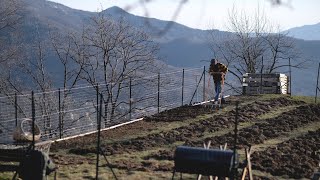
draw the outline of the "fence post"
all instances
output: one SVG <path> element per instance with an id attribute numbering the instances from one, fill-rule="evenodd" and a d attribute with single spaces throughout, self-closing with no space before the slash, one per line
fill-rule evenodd
<path id="1" fill-rule="evenodd" d="M 96 114 L 97 120 L 97 125 L 98 123 L 99 109 L 99 105 L 98 107 L 99 103 L 99 85 L 100 84 L 96 83 L 96 108 L 97 116 Z"/>
<path id="2" fill-rule="evenodd" d="M 32 98 L 31 96 L 32 103 L 31 101 L 32 115 L 32 147 L 34 151 L 35 147 L 35 108 L 34 95 L 34 91 L 32 91 L 31 94 Z"/>
<path id="3" fill-rule="evenodd" d="M 184 81 L 185 71 L 183 68 L 182 79 L 182 107 L 184 104 Z"/>
<path id="4" fill-rule="evenodd" d="M 96 156 L 97 156 L 96 159 L 96 180 L 98 180 L 99 172 L 99 162 L 100 146 L 100 141 L 101 129 L 101 125 L 102 109 L 102 101 L 103 97 L 101 93 L 100 96 L 100 102 L 99 107 L 97 103 L 97 107 L 98 112 L 97 121 L 97 128 L 98 132 L 97 139 L 97 147 L 96 151 L 97 149 Z"/>
<path id="5" fill-rule="evenodd" d="M 261 70 L 260 74 L 261 72 L 260 79 L 260 94 L 263 94 L 262 89 L 263 91 L 263 55 L 262 58 L 262 63 Z"/>
<path id="6" fill-rule="evenodd" d="M 17 128 L 18 121 L 18 117 L 17 104 L 17 93 L 15 93 L 15 97 L 14 101 L 15 105 L 15 125 Z"/>
<path id="7" fill-rule="evenodd" d="M 316 90 L 315 103 L 317 103 L 317 99 L 318 89 L 320 92 L 319 86 L 318 88 L 319 83 L 318 85 L 319 81 L 319 74 L 320 68 L 320 64 L 319 62 L 318 70 L 317 81 L 316 86 Z"/>
<path id="8" fill-rule="evenodd" d="M 132 79 L 130 76 L 129 85 L 129 120 L 133 119 L 132 118 Z"/>
<path id="9" fill-rule="evenodd" d="M 290 96 L 292 96 L 292 81 L 291 68 L 291 58 L 289 58 L 289 76 L 290 76 L 289 80 L 290 80 L 289 84 L 290 92 Z"/>
<path id="10" fill-rule="evenodd" d="M 59 95 L 58 100 L 59 115 L 59 137 L 61 140 L 62 136 L 62 121 L 61 106 L 61 90 L 59 87 L 58 92 L 58 97 Z"/>
<path id="11" fill-rule="evenodd" d="M 158 113 L 160 112 L 160 71 L 158 74 L 158 95 L 157 99 Z"/>
<path id="12" fill-rule="evenodd" d="M 205 100 L 205 89 L 206 91 L 205 86 L 205 67 L 204 65 L 203 74 L 203 78 L 204 76 L 203 83 L 203 103 Z"/>

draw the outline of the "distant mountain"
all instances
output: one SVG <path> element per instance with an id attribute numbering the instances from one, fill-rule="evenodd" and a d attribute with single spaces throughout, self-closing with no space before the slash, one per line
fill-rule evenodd
<path id="1" fill-rule="evenodd" d="M 211 59 L 215 53 L 211 51 L 208 45 L 207 38 L 209 31 L 205 30 L 193 29 L 183 25 L 173 22 L 137 16 L 131 14 L 118 7 L 112 7 L 101 12 L 106 15 L 110 15 L 110 18 L 117 20 L 124 18 L 135 27 L 140 28 L 150 34 L 153 38 L 160 46 L 160 57 L 166 64 L 178 67 L 203 67 L 204 65 L 208 67 L 209 63 L 205 61 Z M 73 9 L 60 4 L 45 0 L 22 0 L 25 4 L 23 14 L 22 30 L 26 41 L 28 41 L 27 37 L 32 35 L 36 31 L 40 32 L 41 38 L 48 38 L 48 30 L 55 29 L 61 32 L 76 31 L 81 31 L 84 25 L 87 25 L 90 18 L 98 13 L 78 10 Z M 320 39 L 320 33 L 315 33 L 320 24 L 290 29 L 290 35 L 302 33 L 295 38 L 300 38 L 295 40 L 299 50 L 303 53 L 302 57 L 310 60 L 308 69 L 301 69 L 297 70 L 293 69 L 293 82 L 296 84 L 293 87 L 293 93 L 308 95 L 314 95 L 317 63 L 320 61 L 320 41 L 306 41 L 301 39 Z M 58 82 L 61 69 L 52 56 L 49 62 L 50 72 L 56 76 Z M 222 40 L 227 36 L 232 35 L 232 33 L 223 31 L 213 30 L 214 35 Z M 162 33 L 160 37 L 158 33 Z"/>
<path id="2" fill-rule="evenodd" d="M 302 54 L 301 53 L 301 58 L 304 60 L 309 60 L 306 64 L 305 68 L 301 69 L 292 68 L 292 76 L 293 94 L 305 95 L 314 96 L 315 94 L 317 75 L 318 68 L 320 61 L 320 41 L 312 41 L 300 40 L 296 40 L 295 42 L 298 49 Z M 294 62 L 291 63 L 294 64 Z"/>
<path id="3" fill-rule="evenodd" d="M 196 42 L 197 43 L 206 41 L 207 35 L 209 31 L 207 30 L 194 29 L 172 21 L 166 21 L 160 20 L 153 18 L 149 18 L 133 15 L 129 13 L 118 7 L 114 6 L 103 11 L 103 13 L 107 15 L 111 15 L 112 18 L 117 19 L 123 18 L 129 22 L 136 27 L 142 29 L 152 36 L 156 41 L 161 42 L 167 42 L 178 39 L 188 39 L 188 41 Z M 213 30 L 216 36 L 223 37 L 231 33 L 229 32 L 221 31 L 217 30 Z"/>
<path id="4" fill-rule="evenodd" d="M 71 31 L 79 30 L 82 28 L 85 21 L 95 14 L 95 13 L 73 9 L 63 5 L 54 2 L 43 0 L 22 0 L 23 6 L 24 4 L 23 10 L 24 16 L 23 20 L 24 24 L 28 24 L 35 25 L 39 24 L 42 28 L 42 25 L 48 28 L 57 28 L 64 31 L 73 30 Z"/>
<path id="5" fill-rule="evenodd" d="M 204 65 L 208 65 L 208 62 L 202 61 L 211 59 L 215 55 L 210 49 L 208 43 L 208 36 L 210 32 L 215 36 L 222 40 L 229 36 L 233 34 L 225 31 L 213 30 L 206 30 L 194 29 L 180 24 L 175 22 L 159 20 L 154 18 L 149 18 L 138 16 L 133 15 L 129 13 L 118 7 L 114 6 L 103 11 L 104 15 L 109 15 L 113 18 L 118 20 L 123 18 L 134 26 L 143 30 L 153 37 L 153 41 L 154 40 L 160 44 L 160 55 L 162 60 L 166 63 L 173 66 L 180 67 L 199 67 Z"/>
<path id="6" fill-rule="evenodd" d="M 293 37 L 295 38 L 307 40 L 320 40 L 320 23 L 316 23 L 318 24 L 310 25 L 306 25 L 299 27 L 292 28 L 284 32 L 288 32 L 289 33 L 288 35 Z"/>
<path id="7" fill-rule="evenodd" d="M 182 38 L 180 39 L 176 39 L 169 42 L 164 43 L 160 43 L 160 54 L 167 64 L 169 64 L 178 67 L 198 67 L 207 66 L 208 68 L 208 61 L 212 58 L 213 52 L 211 51 L 207 42 L 194 42 L 186 38 Z"/>

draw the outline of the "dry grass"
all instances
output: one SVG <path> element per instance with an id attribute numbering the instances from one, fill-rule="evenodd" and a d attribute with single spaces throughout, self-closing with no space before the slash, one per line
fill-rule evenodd
<path id="1" fill-rule="evenodd" d="M 103 140 L 102 144 L 110 144 L 117 141 L 123 141 L 137 138 L 138 137 L 143 137 L 152 134 L 157 134 L 161 132 L 168 132 L 180 127 L 186 127 L 193 123 L 195 123 L 224 114 L 234 109 L 236 106 L 229 106 L 213 114 L 202 115 L 195 118 L 181 121 L 167 122 L 160 122 L 155 124 L 151 124 L 146 130 L 137 131 L 137 133 L 133 133 L 123 134 L 123 136 L 116 136 L 111 139 L 109 138 Z M 95 154 L 86 154 L 85 157 L 92 160 L 83 162 L 82 164 L 60 165 L 57 175 L 58 179 L 95 179 Z M 124 160 L 125 161 L 129 160 L 139 164 L 145 161 L 144 157 L 148 156 L 161 150 L 172 150 L 177 146 L 182 144 L 185 142 L 175 142 L 175 143 L 167 145 L 163 147 L 158 147 L 144 151 L 124 153 L 125 154 L 108 156 L 108 159 L 111 163 Z M 263 151 L 269 147 L 271 147 L 290 139 L 304 134 L 311 130 L 315 130 L 320 127 L 320 123 L 318 122 L 301 127 L 282 136 L 277 138 L 268 140 L 261 144 L 257 144 L 252 147 L 254 151 Z M 132 180 L 139 179 L 171 179 L 172 175 L 172 172 L 143 171 L 133 171 L 114 168 L 114 170 L 119 179 L 128 179 Z M 257 122 L 263 121 L 267 119 L 276 117 L 285 112 L 292 110 L 298 106 L 288 106 L 279 108 L 265 114 L 258 116 L 255 121 L 248 122 L 239 124 L 239 129 L 250 127 Z M 259 95 L 252 97 L 248 97 L 245 102 L 241 102 L 240 106 L 244 106 L 255 101 L 263 101 L 275 98 L 283 97 L 283 95 Z M 219 136 L 232 132 L 233 132 L 234 128 L 227 128 L 214 132 L 204 132 L 203 136 L 199 137 L 198 140 L 203 140 L 208 137 Z M 105 166 L 99 168 L 99 179 L 103 180 L 106 179 L 114 179 L 109 168 Z M 315 99 L 311 97 L 295 96 L 293 97 L 285 96 L 294 100 L 300 100 L 309 103 L 313 103 Z M 81 156 L 78 155 L 73 155 L 67 152 L 69 150 L 60 150 L 54 153 L 64 157 L 71 157 L 76 158 Z M 152 159 L 146 160 L 155 164 L 173 166 L 173 161 L 159 161 Z M 0 180 L 11 179 L 13 174 L 11 173 L 0 173 Z M 272 177 L 270 174 L 258 171 L 252 171 L 255 176 Z M 184 174 L 182 179 L 196 179 L 196 175 L 190 175 Z M 101 155 L 100 164 L 107 164 Z M 243 158 L 244 151 L 239 149 L 239 153 Z M 180 175 L 176 174 L 175 179 L 179 179 Z M 49 179 L 53 179 L 53 175 L 50 175 Z M 279 179 L 287 179 L 284 177 L 279 177 Z M 89 146 L 94 146 L 93 144 Z"/>

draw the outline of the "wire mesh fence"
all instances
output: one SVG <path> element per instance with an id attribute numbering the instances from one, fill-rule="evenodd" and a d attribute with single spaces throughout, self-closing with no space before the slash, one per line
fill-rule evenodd
<path id="1" fill-rule="evenodd" d="M 128 78 L 120 83 L 106 84 L 99 84 L 83 86 L 79 86 L 71 89 L 59 89 L 52 91 L 40 93 L 34 93 L 33 99 L 31 91 L 30 93 L 0 97 L 0 143 L 14 143 L 13 134 L 16 129 L 21 127 L 21 122 L 25 119 L 34 119 L 35 123 L 40 128 L 41 136 L 40 140 L 53 140 L 83 134 L 97 130 L 97 124 L 99 100 L 99 94 L 103 95 L 104 113 L 103 111 L 101 129 L 122 123 L 145 116 L 149 116 L 162 111 L 185 105 L 210 99 L 213 95 L 213 84 L 207 76 L 204 68 L 194 68 L 192 69 L 185 69 L 173 72 L 160 73 L 152 76 L 136 78 Z M 34 112 L 32 106 L 32 101 L 34 101 Z"/>

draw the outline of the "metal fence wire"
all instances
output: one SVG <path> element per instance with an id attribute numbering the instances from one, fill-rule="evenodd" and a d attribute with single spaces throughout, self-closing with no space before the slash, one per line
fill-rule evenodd
<path id="1" fill-rule="evenodd" d="M 192 69 L 185 69 L 173 72 L 160 73 L 152 76 L 136 78 L 129 78 L 120 84 L 101 84 L 80 86 L 70 89 L 59 89 L 42 93 L 34 93 L 35 115 L 35 123 L 39 126 L 41 133 L 41 140 L 54 140 L 95 131 L 97 129 L 98 105 L 99 94 L 101 93 L 104 98 L 104 112 L 102 112 L 102 120 L 101 129 L 105 128 L 145 116 L 149 116 L 159 112 L 177 107 L 210 99 L 214 95 L 213 90 L 213 82 L 208 78 L 204 68 L 194 68 Z M 32 119 L 32 98 L 30 93 L 0 97 L 0 143 L 13 143 L 13 133 L 25 118 Z"/>

